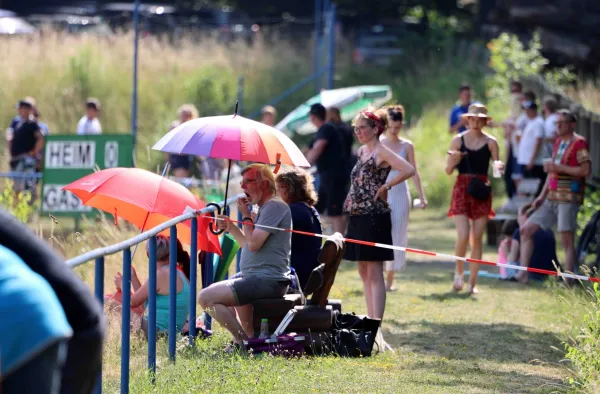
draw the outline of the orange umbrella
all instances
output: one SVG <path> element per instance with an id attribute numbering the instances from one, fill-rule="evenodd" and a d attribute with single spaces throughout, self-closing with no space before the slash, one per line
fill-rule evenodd
<path id="1" fill-rule="evenodd" d="M 138 227 L 142 231 L 150 229 L 184 213 L 186 207 L 198 210 L 205 208 L 205 204 L 182 185 L 149 171 L 137 168 L 109 168 L 86 176 L 62 188 L 70 191 L 80 199 L 84 205 L 93 207 L 124 219 Z M 206 220 L 198 220 L 198 249 L 221 255 L 220 243 L 218 237 L 207 230 Z M 183 242 L 189 244 L 191 239 L 191 219 L 177 225 L 178 237 Z M 169 236 L 168 228 L 160 233 Z"/>

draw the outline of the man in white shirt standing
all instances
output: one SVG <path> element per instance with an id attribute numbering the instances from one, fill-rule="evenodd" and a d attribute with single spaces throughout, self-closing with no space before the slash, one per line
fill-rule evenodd
<path id="1" fill-rule="evenodd" d="M 528 121 L 523 131 L 518 146 L 517 162 L 521 166 L 524 178 L 535 178 L 540 180 L 536 196 L 541 192 L 546 179 L 547 174 L 544 172 L 543 165 L 544 158 L 546 158 L 544 146 L 545 136 L 544 121 L 538 113 L 538 107 L 536 103 L 531 101 L 524 101 L 523 106 Z"/>
<path id="2" fill-rule="evenodd" d="M 100 110 L 100 101 L 94 98 L 89 98 L 86 102 L 86 115 L 83 116 L 78 123 L 77 128 L 77 135 L 97 135 L 102 133 L 101 125 L 98 118 L 98 114 Z"/>
<path id="3" fill-rule="evenodd" d="M 558 104 L 556 100 L 551 96 L 549 96 L 544 99 L 542 111 L 545 119 L 544 120 L 545 144 L 544 148 L 548 158 L 552 157 L 551 156 L 557 136 L 556 121 L 558 120 L 558 116 L 557 112 L 558 108 Z"/>

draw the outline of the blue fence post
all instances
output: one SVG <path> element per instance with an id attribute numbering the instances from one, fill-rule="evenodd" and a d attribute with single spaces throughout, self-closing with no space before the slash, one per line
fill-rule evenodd
<path id="1" fill-rule="evenodd" d="M 153 384 L 155 382 L 156 366 L 156 305 L 157 283 L 157 251 L 156 236 L 150 237 L 149 252 L 149 278 L 148 301 L 148 367 L 152 374 L 151 380 Z"/>
<path id="2" fill-rule="evenodd" d="M 214 253 L 205 253 L 205 259 L 204 263 L 205 271 L 204 275 L 206 287 L 210 286 L 213 282 L 213 276 L 214 278 L 213 269 Z M 211 330 L 212 324 L 212 319 L 209 313 L 205 313 L 205 327 L 207 330 Z"/>
<path id="3" fill-rule="evenodd" d="M 319 71 L 321 67 L 320 62 L 321 23 L 322 13 L 322 0 L 315 0 L 314 11 L 314 37 L 315 41 L 314 56 L 314 67 L 313 73 L 316 75 Z M 320 88 L 320 83 L 319 78 L 316 78 L 314 82 L 315 84 L 315 91 L 318 95 Z"/>
<path id="4" fill-rule="evenodd" d="M 196 328 L 196 312 L 197 280 L 197 243 L 198 223 L 197 218 L 191 218 L 191 231 L 190 250 L 191 254 L 190 263 L 190 300 L 189 323 L 189 342 L 191 346 L 195 346 Z"/>
<path id="5" fill-rule="evenodd" d="M 122 295 L 122 334 L 121 357 L 121 394 L 127 394 L 129 391 L 129 370 L 130 348 L 130 325 L 131 291 L 131 250 L 128 248 L 123 251 L 123 272 Z"/>
<path id="6" fill-rule="evenodd" d="M 328 89 L 332 90 L 334 86 L 335 66 L 336 42 L 336 7 L 334 3 L 330 7 L 330 11 L 329 18 L 330 16 L 329 27 L 329 58 Z"/>
<path id="7" fill-rule="evenodd" d="M 104 303 L 104 257 L 98 257 L 95 261 L 95 283 L 94 287 L 95 291 L 95 295 L 99 302 L 102 307 Z M 102 394 L 102 365 L 100 371 L 94 392 L 97 394 Z"/>
<path id="8" fill-rule="evenodd" d="M 176 304 L 177 282 L 177 229 L 175 225 L 170 228 L 170 242 L 169 265 L 169 315 L 168 338 L 168 346 L 170 359 L 175 362 L 176 358 Z"/>

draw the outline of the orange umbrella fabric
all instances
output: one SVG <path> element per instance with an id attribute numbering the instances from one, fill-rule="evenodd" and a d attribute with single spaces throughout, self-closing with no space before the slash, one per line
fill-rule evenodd
<path id="1" fill-rule="evenodd" d="M 142 231 L 150 229 L 184 213 L 186 206 L 198 210 L 205 208 L 205 204 L 182 185 L 149 171 L 137 168 L 122 168 L 118 167 L 102 170 L 86 176 L 62 188 L 70 191 L 80 199 L 84 205 L 93 207 L 124 219 L 138 227 Z M 207 220 L 198 219 L 198 249 L 221 255 L 220 243 L 218 237 L 208 231 Z M 178 237 L 183 243 L 190 244 L 191 236 L 191 219 L 177 225 Z M 169 236 L 168 228 L 160 233 Z"/>

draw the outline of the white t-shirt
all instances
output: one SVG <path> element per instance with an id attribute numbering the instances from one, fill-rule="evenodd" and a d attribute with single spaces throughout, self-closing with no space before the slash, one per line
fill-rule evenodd
<path id="1" fill-rule="evenodd" d="M 94 135 L 101 134 L 102 132 L 100 121 L 96 118 L 90 120 L 86 115 L 79 120 L 77 127 L 77 135 Z"/>
<path id="2" fill-rule="evenodd" d="M 512 154 L 517 160 L 519 156 L 519 144 L 517 141 L 517 137 L 522 135 L 523 131 L 527 124 L 529 120 L 525 113 L 521 113 L 517 118 L 515 122 L 515 130 L 511 134 L 510 141 Z"/>
<path id="3" fill-rule="evenodd" d="M 545 139 L 550 139 L 555 140 L 557 137 L 556 122 L 558 118 L 558 113 L 551 113 L 544 121 L 544 125 Z M 553 142 L 545 142 L 546 148 L 546 153 L 551 152 L 552 152 L 554 144 Z M 550 154 L 549 158 L 552 155 Z"/>
<path id="4" fill-rule="evenodd" d="M 532 158 L 534 151 L 537 138 L 545 139 L 544 124 L 544 120 L 539 116 L 529 120 L 522 133 L 518 152 L 517 163 L 523 165 L 528 165 Z M 534 161 L 534 165 L 542 165 L 545 156 L 544 152 L 545 150 L 543 144 L 542 144 Z"/>

